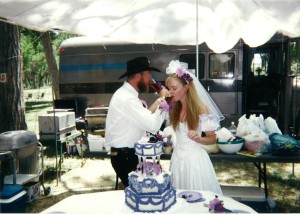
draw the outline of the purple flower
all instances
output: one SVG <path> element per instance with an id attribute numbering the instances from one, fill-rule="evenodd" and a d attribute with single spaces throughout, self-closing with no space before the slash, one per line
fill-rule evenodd
<path id="1" fill-rule="evenodd" d="M 225 209 L 223 205 L 223 201 L 221 201 L 219 200 L 217 194 L 214 199 L 209 202 L 209 211 L 222 212 L 224 212 Z"/>
<path id="2" fill-rule="evenodd" d="M 183 67 L 178 67 L 176 71 L 176 74 L 180 77 L 182 78 L 189 83 L 189 82 L 193 81 L 193 79 L 187 72 Z"/>
<path id="3" fill-rule="evenodd" d="M 156 137 L 159 141 L 163 141 L 164 139 L 164 133 L 159 131 L 158 131 L 156 135 Z"/>
<path id="4" fill-rule="evenodd" d="M 171 147 L 172 145 L 172 141 L 170 140 L 168 140 L 162 144 L 164 145 L 162 146 L 167 147 Z"/>
<path id="5" fill-rule="evenodd" d="M 153 164 L 153 170 L 157 176 L 158 175 L 162 172 L 162 169 L 160 165 L 158 164 Z"/>
<path id="6" fill-rule="evenodd" d="M 162 174 L 162 169 L 160 165 L 161 164 L 153 163 L 148 161 L 146 162 L 142 162 L 137 165 L 137 169 L 136 172 L 143 174 L 144 174 L 145 172 L 146 176 L 150 176 L 159 175 L 161 172 Z"/>
<path id="7" fill-rule="evenodd" d="M 175 103 L 173 102 L 169 104 L 168 104 L 166 100 L 164 100 L 160 102 L 160 108 L 164 111 L 168 111 L 175 106 Z"/>
<path id="8" fill-rule="evenodd" d="M 169 110 L 169 106 L 167 102 L 165 101 L 167 100 L 163 100 L 160 102 L 160 106 L 163 111 L 168 111 Z"/>
<path id="9" fill-rule="evenodd" d="M 178 67 L 176 72 L 179 77 L 181 77 L 186 74 L 186 72 L 184 68 L 182 67 Z"/>

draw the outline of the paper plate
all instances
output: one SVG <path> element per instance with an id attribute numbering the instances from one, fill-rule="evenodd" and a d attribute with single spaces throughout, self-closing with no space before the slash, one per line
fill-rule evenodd
<path id="1" fill-rule="evenodd" d="M 202 199 L 202 194 L 198 192 L 194 191 L 182 191 L 184 192 L 180 192 L 177 196 L 177 197 L 182 198 L 184 198 L 186 201 L 191 203 L 192 202 L 201 202 L 206 200 L 203 197 Z"/>

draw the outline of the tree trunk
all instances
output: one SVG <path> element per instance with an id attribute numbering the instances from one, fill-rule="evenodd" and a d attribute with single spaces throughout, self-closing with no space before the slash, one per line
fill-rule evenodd
<path id="1" fill-rule="evenodd" d="M 49 32 L 44 32 L 46 33 L 41 33 L 41 37 L 42 43 L 44 47 L 45 53 L 46 58 L 49 72 L 51 76 L 52 83 L 53 97 L 54 95 L 53 99 L 59 99 L 59 74 L 57 64 L 55 60 L 55 55 L 54 57 L 53 51 L 51 39 Z"/>
<path id="2" fill-rule="evenodd" d="M 17 26 L 2 22 L 0 22 L 0 98 L 0 133 L 7 131 L 18 130 L 27 130 L 27 125 L 25 121 L 25 107 L 23 99 L 22 63 L 22 59 L 20 43 L 20 32 Z"/>

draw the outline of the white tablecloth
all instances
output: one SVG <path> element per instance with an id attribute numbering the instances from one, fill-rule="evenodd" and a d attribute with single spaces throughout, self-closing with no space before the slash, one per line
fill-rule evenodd
<path id="1" fill-rule="evenodd" d="M 68 213 L 72 214 L 76 213 L 85 214 L 91 213 L 112 214 L 120 213 L 121 214 L 134 213 L 134 211 L 125 204 L 125 194 L 123 190 L 119 190 L 117 191 L 111 191 L 94 193 L 74 195 L 67 198 L 59 202 L 45 210 L 41 213 Z M 213 192 L 203 191 L 198 191 L 202 194 L 202 197 L 206 200 L 202 202 L 187 203 L 185 199 L 177 197 L 177 201 L 166 213 L 190 214 L 193 213 L 209 213 L 208 207 L 204 206 L 205 203 L 209 203 L 210 200 L 214 199 L 215 195 Z M 241 213 L 257 213 L 251 208 L 243 204 L 238 202 L 231 198 L 223 196 L 219 196 L 219 199 L 224 202 L 224 208 Z M 177 196 L 181 191 L 182 190 L 177 190 Z"/>

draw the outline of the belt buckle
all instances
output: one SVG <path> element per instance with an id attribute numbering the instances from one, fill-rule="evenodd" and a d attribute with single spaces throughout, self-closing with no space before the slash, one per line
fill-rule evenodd
<path id="1" fill-rule="evenodd" d="M 116 151 L 112 151 L 111 149 L 110 154 L 112 156 L 117 156 L 118 152 Z"/>

